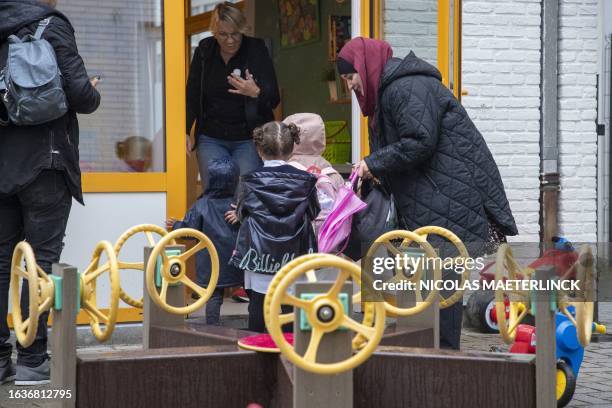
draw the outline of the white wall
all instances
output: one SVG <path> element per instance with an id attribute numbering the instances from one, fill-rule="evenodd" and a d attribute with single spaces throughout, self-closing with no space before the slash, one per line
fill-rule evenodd
<path id="1" fill-rule="evenodd" d="M 98 242 L 102 240 L 108 240 L 113 246 L 121 234 L 134 225 L 148 223 L 155 224 L 161 226 L 165 225 L 166 209 L 166 193 L 90 193 L 84 195 L 86 206 L 82 206 L 73 201 L 73 205 L 68 224 L 65 240 L 65 246 L 61 258 L 61 262 L 76 266 L 79 271 L 83 271 L 91 261 L 91 257 Z M 135 271 L 121 271 L 121 284 L 126 293 L 135 298 L 141 298 L 143 291 L 143 275 Z M 143 234 L 138 234 L 133 241 L 129 241 L 120 253 L 120 260 L 130 262 L 141 262 L 143 258 L 143 248 L 145 244 Z M 97 300 L 100 307 L 107 307 L 109 296 L 109 282 L 107 274 L 99 283 Z M 121 302 L 119 307 L 129 307 Z"/>
<path id="2" fill-rule="evenodd" d="M 599 71 L 598 62 L 599 43 L 598 20 L 599 0 L 560 0 L 559 43 L 559 123 L 561 191 L 560 198 L 560 233 L 575 241 L 593 242 L 597 240 L 596 222 L 597 218 L 597 156 L 596 115 L 596 75 Z"/>
<path id="3" fill-rule="evenodd" d="M 463 12 L 463 86 L 469 93 L 463 99 L 464 106 L 485 138 L 498 165 L 519 231 L 519 236 L 512 239 L 524 242 L 539 241 L 539 190 L 540 88 L 540 0 L 521 1 L 520 5 L 513 1 L 479 1 L 465 0 Z"/>
<path id="4" fill-rule="evenodd" d="M 437 65 L 437 35 L 438 29 L 437 24 L 438 0 L 386 0 L 385 5 L 385 40 L 389 42 L 393 48 L 395 57 L 404 57 L 412 50 L 419 57 L 434 65 Z"/>
<path id="5" fill-rule="evenodd" d="M 611 131 L 610 124 L 611 84 L 611 54 L 612 56 L 610 36 L 612 35 L 612 1 L 602 1 L 600 5 L 601 14 L 602 38 L 600 39 L 601 49 L 600 73 L 599 106 L 599 123 L 604 124 L 606 130 L 605 135 L 599 137 L 599 142 L 600 146 L 598 152 L 601 156 L 598 161 L 599 168 L 598 175 L 601 179 L 598 184 L 599 192 L 598 203 L 598 231 L 599 241 L 608 242 L 610 235 L 609 227 L 610 213 L 610 138 Z"/>
<path id="6" fill-rule="evenodd" d="M 603 25 L 604 33 L 608 35 L 612 33 L 612 3 L 609 1 L 604 0 L 602 1 L 603 9 L 603 19 L 604 27 Z"/>
<path id="7" fill-rule="evenodd" d="M 84 195 L 86 206 L 82 206 L 73 200 L 71 211 L 64 241 L 64 248 L 59 262 L 75 266 L 81 273 L 89 265 L 95 248 L 98 242 L 106 239 L 113 246 L 123 232 L 135 225 L 148 223 L 164 226 L 166 214 L 166 193 L 90 193 Z M 120 271 L 121 287 L 132 297 L 138 299 L 143 295 L 143 275 L 136 271 Z M 126 243 L 120 254 L 120 260 L 127 262 L 141 262 L 143 258 L 143 249 L 145 242 L 143 234 L 139 234 Z M 110 295 L 108 274 L 104 274 L 102 278 L 98 280 L 97 293 L 97 303 L 99 308 L 108 308 Z M 120 308 L 131 307 L 120 301 Z M 100 264 L 105 263 L 105 256 Z"/>

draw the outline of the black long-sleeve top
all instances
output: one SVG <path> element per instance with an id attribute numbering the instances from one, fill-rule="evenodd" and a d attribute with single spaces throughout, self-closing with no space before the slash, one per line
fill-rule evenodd
<path id="1" fill-rule="evenodd" d="M 187 84 L 187 105 L 186 130 L 188 134 L 194 123 L 196 124 L 196 134 L 202 134 L 227 140 L 243 140 L 252 138 L 252 129 L 274 119 L 273 110 L 280 102 L 277 80 L 273 64 L 263 40 L 250 37 L 243 36 L 240 50 L 226 65 L 220 57 L 218 43 L 214 37 L 209 37 L 202 40 L 196 49 L 190 68 Z M 253 76 L 261 91 L 257 98 L 227 93 L 229 97 L 222 94 L 232 87 L 227 82 L 227 76 L 235 70 L 239 68 L 244 79 L 247 68 Z M 232 113 L 227 111 L 233 109 Z"/>

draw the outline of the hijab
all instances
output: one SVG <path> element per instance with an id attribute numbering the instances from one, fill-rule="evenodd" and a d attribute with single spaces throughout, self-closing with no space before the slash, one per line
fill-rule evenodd
<path id="1" fill-rule="evenodd" d="M 381 79 L 386 63 L 392 58 L 393 52 L 391 47 L 388 43 L 384 41 L 360 37 L 356 37 L 345 44 L 337 57 L 343 60 L 351 65 L 359 75 L 363 84 L 363 95 L 356 94 L 363 115 L 373 119 L 378 98 L 378 93 Z M 340 61 L 340 66 L 344 63 Z"/>

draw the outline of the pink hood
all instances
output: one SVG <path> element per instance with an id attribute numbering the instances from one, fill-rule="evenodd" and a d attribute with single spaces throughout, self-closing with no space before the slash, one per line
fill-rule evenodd
<path id="1" fill-rule="evenodd" d="M 296 124 L 300 129 L 300 144 L 294 146 L 293 155 L 321 156 L 324 151 L 326 146 L 325 135 L 325 126 L 323 120 L 319 115 L 310 113 L 300 113 L 286 117 L 283 122 L 287 124 L 292 123 Z"/>
<path id="2" fill-rule="evenodd" d="M 298 163 L 307 168 L 315 166 L 321 169 L 333 166 L 328 161 L 321 156 L 325 149 L 326 143 L 325 125 L 322 119 L 319 115 L 311 113 L 299 113 L 287 117 L 283 121 L 285 124 L 294 123 L 300 128 L 300 144 L 296 144 L 289 162 L 293 161 Z M 337 173 L 331 174 L 330 177 L 334 185 L 336 192 L 343 183 L 342 177 Z"/>

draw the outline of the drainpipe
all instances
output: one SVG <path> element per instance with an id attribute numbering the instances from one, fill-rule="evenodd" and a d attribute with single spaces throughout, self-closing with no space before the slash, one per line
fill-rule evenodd
<path id="1" fill-rule="evenodd" d="M 540 228 L 541 250 L 545 250 L 552 246 L 552 237 L 558 234 L 558 216 L 560 183 L 559 168 L 558 121 L 558 26 L 559 0 L 542 0 L 542 31 L 541 40 L 542 44 L 541 69 L 541 116 L 540 143 L 541 147 L 540 184 Z"/>

